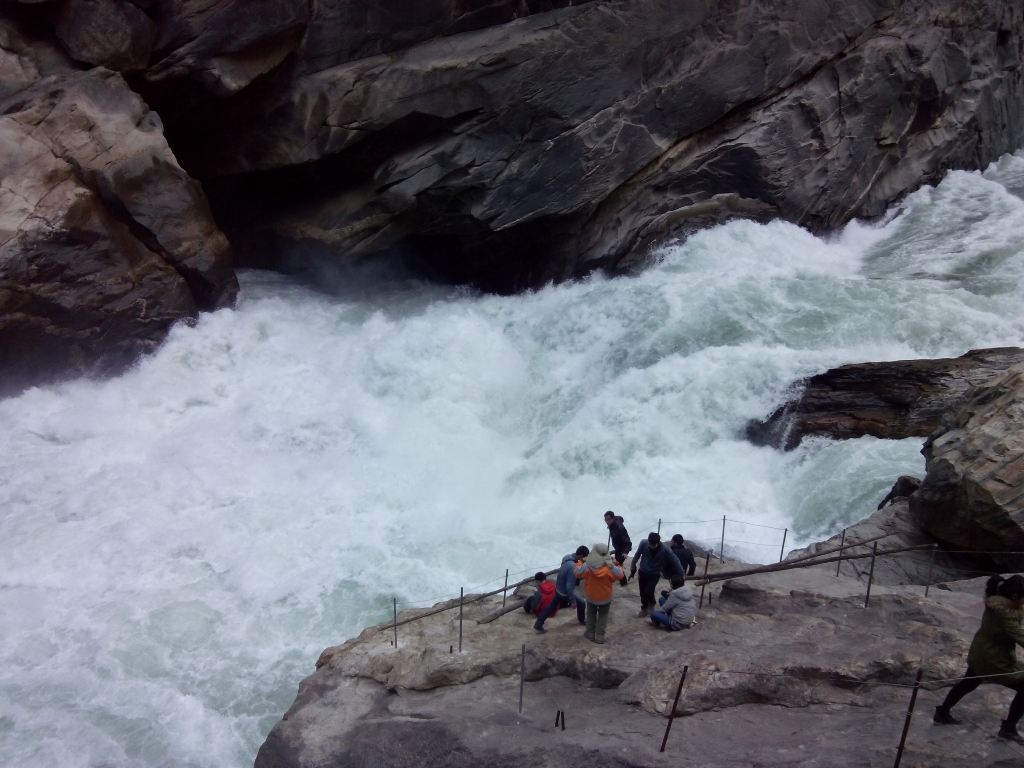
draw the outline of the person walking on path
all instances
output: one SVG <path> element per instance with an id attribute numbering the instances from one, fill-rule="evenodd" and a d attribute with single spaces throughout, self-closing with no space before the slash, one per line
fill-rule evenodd
<path id="1" fill-rule="evenodd" d="M 555 583 L 555 600 L 548 604 L 543 612 L 539 613 L 533 628 L 539 632 L 544 632 L 543 626 L 546 619 L 561 607 L 569 607 L 575 605 L 579 624 L 585 624 L 585 600 L 575 593 L 575 587 L 578 582 L 574 572 L 576 562 L 583 560 L 590 554 L 590 550 L 585 546 L 581 544 L 574 553 L 566 554 L 562 559 Z"/>
<path id="2" fill-rule="evenodd" d="M 651 612 L 650 618 L 654 626 L 662 627 L 670 631 L 675 631 L 689 628 L 692 624 L 696 614 L 697 606 L 692 588 L 684 585 L 683 579 L 672 580 L 672 591 L 663 591 L 659 603 L 662 608 Z"/>
<path id="3" fill-rule="evenodd" d="M 684 537 L 680 534 L 676 534 L 672 536 L 670 548 L 680 562 L 687 576 L 691 576 L 695 573 L 696 567 L 696 562 L 690 549 L 686 547 Z"/>
<path id="4" fill-rule="evenodd" d="M 951 710 L 962 698 L 985 682 L 996 683 L 1012 689 L 1016 692 L 1010 705 L 1007 717 L 1001 724 L 997 736 L 1024 745 L 1024 739 L 1016 728 L 1024 712 L 1024 668 L 1017 662 L 1016 645 L 1024 646 L 1024 577 L 1016 574 L 1005 580 L 999 575 L 990 577 L 986 585 L 985 607 L 980 627 L 974 637 L 969 650 L 967 669 L 964 678 L 951 688 L 942 704 L 936 707 L 933 719 L 937 724 L 956 724 L 960 722 L 952 716 Z"/>
<path id="5" fill-rule="evenodd" d="M 640 543 L 631 565 L 630 578 L 635 577 L 639 568 L 639 587 L 641 607 L 638 617 L 646 617 L 655 606 L 655 592 L 659 578 L 663 575 L 670 579 L 683 578 L 683 569 L 678 559 L 668 547 L 662 545 L 659 533 L 651 532 L 646 539 Z"/>
<path id="6" fill-rule="evenodd" d="M 613 511 L 609 510 L 604 513 L 604 520 L 609 530 L 611 545 L 617 562 L 621 567 L 632 548 L 632 544 L 627 530 L 624 525 L 623 517 L 615 515 Z M 626 586 L 626 580 L 624 576 L 620 585 Z"/>
<path id="7" fill-rule="evenodd" d="M 608 554 L 608 548 L 604 543 L 593 544 L 590 555 L 584 560 L 577 563 L 573 572 L 583 583 L 583 589 L 586 600 L 586 626 L 584 637 L 596 643 L 604 643 L 606 630 L 615 581 L 622 579 L 624 574 L 623 570 L 613 557 Z"/>

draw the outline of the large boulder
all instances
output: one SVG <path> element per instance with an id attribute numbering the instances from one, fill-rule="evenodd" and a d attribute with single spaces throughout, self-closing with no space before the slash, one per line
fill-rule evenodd
<path id="1" fill-rule="evenodd" d="M 924 359 L 848 364 L 813 376 L 795 386 L 797 397 L 776 409 L 765 421 L 753 421 L 746 428 L 746 437 L 756 444 L 792 449 L 808 436 L 823 436 L 835 439 L 847 439 L 868 435 L 885 439 L 899 439 L 916 436 L 926 437 L 941 426 L 943 414 L 958 405 L 971 388 L 1003 376 L 1009 367 L 1024 362 L 1024 349 L 1011 347 L 975 350 L 957 358 Z"/>
<path id="2" fill-rule="evenodd" d="M 0 345 L 4 356 L 2 388 L 5 393 L 67 373 L 117 372 L 161 340 L 173 322 L 194 316 L 198 309 L 214 309 L 231 304 L 237 290 L 227 242 L 213 222 L 201 188 L 182 171 L 164 138 L 160 120 L 127 86 L 120 75 L 104 69 L 50 75 L 0 101 Z"/>
<path id="3" fill-rule="evenodd" d="M 409 257 L 451 280 L 467 280 L 495 290 L 511 290 L 604 267 L 621 270 L 635 264 L 650 243 L 728 218 L 781 216 L 819 230 L 834 227 L 856 216 L 877 216 L 897 197 L 953 167 L 979 167 L 1024 143 L 1024 79 L 1019 60 L 1024 14 L 1020 6 L 991 0 L 940 3 L 888 0 L 711 3 L 701 0 L 594 1 L 502 24 L 420 41 L 428 27 L 374 16 L 375 31 L 392 22 L 392 39 L 382 32 L 363 42 L 325 35 L 351 3 L 315 14 L 291 65 L 203 113 L 210 137 L 188 145 L 186 165 L 212 184 L 215 206 L 244 257 L 273 265 L 284 251 L 297 261 L 352 261 L 391 252 Z M 417 44 L 398 47 L 407 31 Z"/>
<path id="4" fill-rule="evenodd" d="M 911 508 L 925 530 L 952 548 L 988 552 L 998 569 L 1024 569 L 1024 475 L 1024 366 L 1018 365 L 996 381 L 977 387 L 959 408 L 947 415 L 943 427 L 928 438 L 923 449 L 926 460 L 926 476 L 920 489 L 911 496 Z"/>

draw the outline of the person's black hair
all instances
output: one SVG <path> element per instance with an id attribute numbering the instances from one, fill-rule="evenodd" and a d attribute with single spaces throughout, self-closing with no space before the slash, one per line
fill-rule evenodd
<path id="1" fill-rule="evenodd" d="M 671 579 L 671 586 L 673 590 L 685 585 L 685 579 L 679 577 Z"/>
<path id="2" fill-rule="evenodd" d="M 672 536 L 671 540 L 673 543 L 683 545 L 685 540 L 681 534 L 676 534 Z"/>
<path id="3" fill-rule="evenodd" d="M 999 594 L 1011 600 L 1019 601 L 1024 599 L 1024 578 L 1020 575 L 1013 575 L 1002 582 L 999 586 Z"/>
<path id="4" fill-rule="evenodd" d="M 660 544 L 661 538 L 659 534 L 655 532 L 649 532 L 647 539 L 649 544 L 653 546 Z"/>
<path id="5" fill-rule="evenodd" d="M 611 510 L 607 510 L 604 514 L 605 517 L 610 516 L 615 517 L 615 513 Z"/>
<path id="6" fill-rule="evenodd" d="M 584 545 L 580 545 L 577 549 L 575 553 L 576 557 L 581 558 L 586 558 L 591 553 L 588 547 Z"/>
<path id="7" fill-rule="evenodd" d="M 535 580 L 539 582 L 542 582 L 546 580 L 546 574 L 543 572 L 537 572 L 535 575 Z"/>
<path id="8" fill-rule="evenodd" d="M 1001 575 L 993 575 L 986 581 L 985 593 L 986 597 L 992 596 L 998 594 L 1000 586 L 1004 580 Z"/>

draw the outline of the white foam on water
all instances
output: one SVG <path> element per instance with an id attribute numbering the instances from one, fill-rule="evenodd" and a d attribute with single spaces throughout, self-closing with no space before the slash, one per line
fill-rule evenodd
<path id="1" fill-rule="evenodd" d="M 578 544 L 604 540 L 603 510 L 622 513 L 635 541 L 657 525 L 717 548 L 725 515 L 727 546 L 749 560 L 776 560 L 786 527 L 788 547 L 827 535 L 869 513 L 899 473 L 921 473 L 920 440 L 808 440 L 790 454 L 752 446 L 740 437 L 747 419 L 762 417 L 788 396 L 792 381 L 844 362 L 958 355 L 972 348 L 1023 343 L 1024 158 L 1009 155 L 982 174 L 951 173 L 939 186 L 914 193 L 883 225 L 854 224 L 825 241 L 789 224 L 732 222 L 661 250 L 660 262 L 633 278 L 594 278 L 510 298 L 407 283 L 363 286 L 333 297 L 262 272 L 243 274 L 240 304 L 176 328 L 162 348 L 121 378 L 40 388 L 0 403 L 0 616 L 0 764 L 7 766 L 247 766 L 321 650 L 390 615 L 392 595 L 405 607 L 501 584 L 507 567 L 515 578 L 555 564 Z"/>

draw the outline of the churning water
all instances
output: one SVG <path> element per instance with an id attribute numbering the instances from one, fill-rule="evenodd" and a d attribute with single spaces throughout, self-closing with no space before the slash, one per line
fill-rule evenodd
<path id="1" fill-rule="evenodd" d="M 984 174 L 953 172 L 937 187 L 919 190 L 881 226 L 853 225 L 827 241 L 785 223 L 732 223 L 663 250 L 659 263 L 634 278 L 596 278 L 508 299 L 397 281 L 327 296 L 271 274 L 245 273 L 240 305 L 177 328 L 158 352 L 118 379 L 37 389 L 0 403 L 0 617 L 0 766 L 245 766 L 322 649 L 389 615 L 393 594 L 405 605 L 426 604 L 466 589 L 500 586 L 507 567 L 514 577 L 555 565 L 562 553 L 605 537 L 600 513 L 609 508 L 623 514 L 636 542 L 661 519 L 680 522 L 662 528 L 717 546 L 722 516 L 759 525 L 728 523 L 727 543 L 747 559 L 775 560 L 785 526 L 795 546 L 867 515 L 898 473 L 921 473 L 920 441 L 809 441 L 790 454 L 754 447 L 738 437 L 745 423 L 783 401 L 792 380 L 844 362 L 961 354 L 974 347 L 1024 344 L 1024 157 L 1006 157 Z"/>

